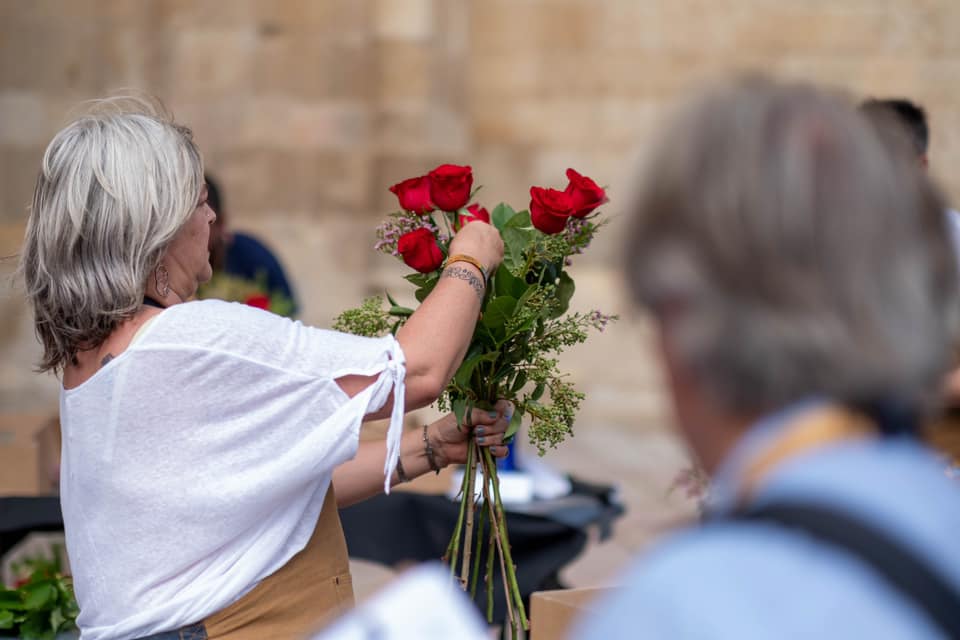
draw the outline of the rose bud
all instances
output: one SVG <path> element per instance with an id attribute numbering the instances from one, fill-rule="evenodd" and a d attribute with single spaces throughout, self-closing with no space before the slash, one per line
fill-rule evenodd
<path id="1" fill-rule="evenodd" d="M 397 246 L 404 262 L 409 266 L 419 272 L 426 273 L 434 271 L 440 267 L 443 261 L 443 255 L 436 241 L 433 232 L 423 227 L 404 234 L 400 236 Z"/>
<path id="2" fill-rule="evenodd" d="M 459 215 L 459 223 L 461 227 L 469 222 L 480 221 L 490 224 L 490 216 L 489 212 L 478 204 L 472 204 L 467 207 L 468 213 Z"/>
<path id="3" fill-rule="evenodd" d="M 444 164 L 434 169 L 428 174 L 430 185 L 430 197 L 435 206 L 444 211 L 457 211 L 466 205 L 470 197 L 473 180 L 472 170 L 470 166 L 463 166 Z"/>
<path id="4" fill-rule="evenodd" d="M 565 191 L 570 197 L 573 211 L 572 215 L 579 218 L 583 218 L 599 206 L 608 201 L 604 190 L 595 183 L 591 178 L 581 175 L 571 168 L 566 171 L 569 183 Z"/>
<path id="5" fill-rule="evenodd" d="M 531 187 L 530 192 L 531 196 L 530 211 L 532 223 L 534 227 L 547 234 L 555 234 L 564 230 L 568 219 L 573 213 L 571 198 L 566 192 L 538 187 Z"/>
<path id="6" fill-rule="evenodd" d="M 435 209 L 430 197 L 430 182 L 426 175 L 405 180 L 392 186 L 389 190 L 397 196 L 402 209 L 421 215 L 426 215 Z"/>
<path id="7" fill-rule="evenodd" d="M 270 300 L 268 296 L 263 294 L 254 294 L 247 297 L 245 301 L 247 305 L 266 310 L 269 310 Z"/>

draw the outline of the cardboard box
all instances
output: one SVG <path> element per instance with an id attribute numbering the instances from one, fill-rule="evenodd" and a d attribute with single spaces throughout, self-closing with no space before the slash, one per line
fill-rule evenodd
<path id="1" fill-rule="evenodd" d="M 0 414 L 0 495 L 13 496 L 31 496 L 57 493 L 59 484 L 60 431 L 58 418 L 49 414 Z"/>
<path id="2" fill-rule="evenodd" d="M 597 603 L 616 591 L 616 587 L 596 587 L 536 592 L 531 595 L 530 628 L 530 640 L 563 640 L 567 637 L 576 621 L 596 608 Z"/>

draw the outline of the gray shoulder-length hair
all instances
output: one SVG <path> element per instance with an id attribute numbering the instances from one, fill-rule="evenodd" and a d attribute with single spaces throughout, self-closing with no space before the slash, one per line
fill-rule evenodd
<path id="1" fill-rule="evenodd" d="M 28 298 L 34 310 L 36 331 L 44 350 L 38 369 L 60 371 L 81 350 L 98 347 L 123 320 L 129 318 L 142 303 L 148 276 L 156 269 L 168 244 L 196 207 L 203 185 L 203 163 L 189 129 L 175 124 L 159 103 L 149 99 L 123 97 L 96 101 L 91 109 L 55 135 L 44 154 L 32 202 L 20 264 Z"/>
<path id="2" fill-rule="evenodd" d="M 760 78 L 746 78 L 707 92 L 687 106 L 665 131 L 652 154 L 632 209 L 635 216 L 627 241 L 626 275 L 635 299 L 668 326 L 681 362 L 725 409 L 747 415 L 768 411 L 807 396 L 820 395 L 851 404 L 893 400 L 918 408 L 936 392 L 950 359 L 958 318 L 957 259 L 950 242 L 943 200 L 921 169 L 903 137 L 874 129 L 845 99 L 806 86 L 784 85 Z"/>

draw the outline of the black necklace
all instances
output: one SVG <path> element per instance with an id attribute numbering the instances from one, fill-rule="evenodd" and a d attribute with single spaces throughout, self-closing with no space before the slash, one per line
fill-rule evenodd
<path id="1" fill-rule="evenodd" d="M 167 307 L 155 299 L 147 295 L 144 295 L 143 302 L 144 306 L 150 306 L 163 309 Z"/>

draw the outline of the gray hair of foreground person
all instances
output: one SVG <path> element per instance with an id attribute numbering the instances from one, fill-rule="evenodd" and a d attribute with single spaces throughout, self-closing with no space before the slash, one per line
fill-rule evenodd
<path id="1" fill-rule="evenodd" d="M 36 331 L 44 349 L 39 370 L 61 370 L 79 350 L 96 347 L 123 321 L 141 306 L 147 280 L 157 267 L 168 244 L 196 207 L 203 187 L 203 162 L 189 129 L 175 124 L 159 103 L 143 98 L 121 97 L 93 102 L 88 112 L 57 133 L 44 153 L 32 203 L 20 263 L 28 298 L 34 309 Z"/>
<path id="2" fill-rule="evenodd" d="M 853 403 L 892 398 L 919 407 L 935 393 L 949 360 L 958 314 L 956 263 L 943 214 L 944 201 L 919 168 L 906 139 L 877 131 L 845 100 L 807 86 L 783 85 L 761 78 L 747 78 L 709 91 L 690 104 L 668 127 L 651 158 L 634 205 L 634 222 L 628 237 L 626 275 L 635 300 L 650 310 L 662 326 L 669 326 L 674 356 L 720 406 L 737 415 L 759 415 L 813 394 Z"/>

